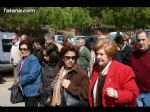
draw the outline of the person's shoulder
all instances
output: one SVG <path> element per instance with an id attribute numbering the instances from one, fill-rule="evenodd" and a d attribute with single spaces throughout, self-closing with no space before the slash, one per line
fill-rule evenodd
<path id="1" fill-rule="evenodd" d="M 99 64 L 93 67 L 93 71 L 98 71 L 100 69 L 100 65 Z"/>
<path id="2" fill-rule="evenodd" d="M 74 67 L 74 69 L 76 72 L 80 71 L 81 72 L 85 70 L 78 64 L 77 63 Z"/>
<path id="3" fill-rule="evenodd" d="M 136 49 L 132 51 L 132 55 L 136 55 L 140 54 L 140 51 L 137 49 Z"/>
<path id="4" fill-rule="evenodd" d="M 114 70 L 116 74 L 123 78 L 123 77 L 126 78 L 129 76 L 135 76 L 134 73 L 133 69 L 129 66 L 116 61 L 116 63 L 115 61 L 116 65 L 113 70 Z"/>
<path id="5" fill-rule="evenodd" d="M 126 50 L 127 48 L 128 52 L 132 52 L 134 49 L 128 45 L 126 45 L 125 48 Z"/>
<path id="6" fill-rule="evenodd" d="M 86 70 L 83 69 L 80 65 L 76 64 L 74 68 L 74 70 L 78 73 L 76 74 L 80 74 L 80 77 L 82 75 L 83 76 L 87 76 L 87 74 Z"/>
<path id="7" fill-rule="evenodd" d="M 20 43 L 19 39 L 16 43 L 17 46 L 18 44 L 18 47 Z"/>
<path id="8" fill-rule="evenodd" d="M 37 61 L 39 59 L 37 57 L 32 54 L 30 54 L 28 58 L 28 60 L 33 61 Z"/>
<path id="9" fill-rule="evenodd" d="M 131 67 L 127 65 L 122 63 L 115 60 L 113 60 L 112 63 L 116 66 L 118 67 L 116 68 L 120 68 L 117 70 L 126 70 L 133 69 Z"/>
<path id="10" fill-rule="evenodd" d="M 85 45 L 83 49 L 88 52 L 90 52 L 90 51 Z"/>
<path id="11" fill-rule="evenodd" d="M 47 65 L 47 63 L 43 62 L 42 63 L 42 68 L 45 68 Z"/>

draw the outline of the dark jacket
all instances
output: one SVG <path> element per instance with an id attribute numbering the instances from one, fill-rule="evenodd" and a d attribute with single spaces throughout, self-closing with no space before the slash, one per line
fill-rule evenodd
<path id="1" fill-rule="evenodd" d="M 52 95 L 52 93 L 51 84 L 56 75 L 58 71 L 56 70 L 58 70 L 58 66 L 55 64 L 51 65 L 47 63 L 42 63 L 42 73 L 41 80 L 42 78 L 42 83 L 40 87 L 40 92 L 41 96 L 45 97 L 46 99 Z"/>
<path id="2" fill-rule="evenodd" d="M 42 48 L 40 51 L 39 51 L 35 49 L 33 53 L 33 55 L 37 57 L 40 64 L 42 67 L 42 63 L 44 59 L 43 52 Z"/>
<path id="3" fill-rule="evenodd" d="M 124 64 L 129 65 L 129 55 L 133 50 L 133 48 L 129 47 L 131 46 L 125 45 L 124 49 L 118 52 L 117 53 L 115 59 L 120 62 Z"/>
<path id="4" fill-rule="evenodd" d="M 77 64 L 72 68 L 72 70 L 67 73 L 69 74 L 66 74 L 65 79 L 67 79 L 71 81 L 71 82 L 67 89 L 65 90 L 68 92 L 76 98 L 84 102 L 88 103 L 88 92 L 89 82 L 89 78 L 87 72 L 83 69 Z M 65 106 L 65 104 L 60 104 L 63 106 Z M 61 92 L 63 92 L 62 90 Z"/>

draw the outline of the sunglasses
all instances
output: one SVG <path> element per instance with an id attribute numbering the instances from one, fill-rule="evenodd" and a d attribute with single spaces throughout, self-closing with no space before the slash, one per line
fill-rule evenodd
<path id="1" fill-rule="evenodd" d="M 78 58 L 75 56 L 64 56 L 64 59 L 69 60 L 69 59 L 76 60 Z"/>
<path id="2" fill-rule="evenodd" d="M 20 51 L 27 51 L 29 49 L 25 48 L 19 48 Z"/>

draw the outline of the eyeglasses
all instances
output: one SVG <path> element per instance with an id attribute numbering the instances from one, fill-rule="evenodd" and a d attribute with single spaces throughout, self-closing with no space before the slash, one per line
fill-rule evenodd
<path id="1" fill-rule="evenodd" d="M 29 49 L 25 48 L 19 48 L 20 51 L 24 50 L 22 51 L 27 51 Z"/>
<path id="2" fill-rule="evenodd" d="M 76 60 L 78 58 L 75 56 L 64 56 L 64 59 L 69 60 L 69 59 Z"/>

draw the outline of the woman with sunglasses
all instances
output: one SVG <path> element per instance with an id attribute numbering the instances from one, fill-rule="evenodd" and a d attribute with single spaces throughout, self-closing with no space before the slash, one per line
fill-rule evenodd
<path id="1" fill-rule="evenodd" d="M 60 56 L 61 61 L 60 66 L 58 70 L 58 72 L 55 78 L 55 79 L 52 84 L 53 86 L 53 96 L 50 103 L 52 107 L 53 106 L 87 106 L 88 98 L 88 93 L 89 79 L 86 71 L 80 67 L 77 63 L 77 59 L 78 55 L 77 49 L 76 49 L 71 45 L 68 44 L 61 49 Z"/>
<path id="2" fill-rule="evenodd" d="M 39 91 L 39 87 L 41 83 L 41 67 L 37 58 L 32 54 L 33 48 L 33 47 L 30 41 L 25 40 L 23 41 L 19 44 L 19 51 L 20 49 L 22 59 L 20 60 L 19 67 L 19 82 L 18 82 L 21 86 L 22 87 L 25 98 L 25 107 L 37 107 L 38 105 L 40 95 L 38 91 Z"/>

